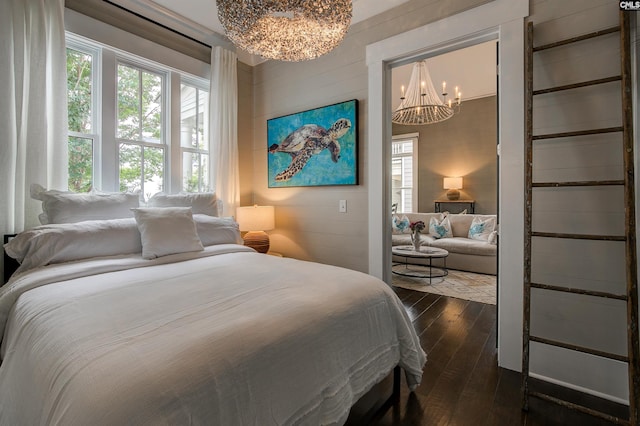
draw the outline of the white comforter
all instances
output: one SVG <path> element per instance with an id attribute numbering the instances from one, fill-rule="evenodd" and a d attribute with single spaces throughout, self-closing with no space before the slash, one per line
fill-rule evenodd
<path id="1" fill-rule="evenodd" d="M 149 261 L 136 256 L 97 259 L 40 268 L 11 281 L 0 290 L 0 325 L 4 330 L 0 376 L 0 425 L 62 424 L 67 425 L 232 425 L 343 424 L 353 403 L 398 364 L 404 368 L 410 387 L 419 384 L 426 357 L 401 303 L 386 284 L 366 274 L 330 266 L 258 254 L 238 245 L 209 246 L 204 252 L 175 255 Z"/>

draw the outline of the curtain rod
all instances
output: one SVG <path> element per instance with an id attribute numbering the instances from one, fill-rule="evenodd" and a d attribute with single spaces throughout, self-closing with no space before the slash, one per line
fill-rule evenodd
<path id="1" fill-rule="evenodd" d="M 165 29 L 199 44 L 208 48 L 212 48 L 212 46 L 197 39 L 183 33 L 147 17 L 136 12 L 130 10 L 120 5 L 115 3 L 110 0 L 102 0 L 109 4 L 133 15 Z"/>

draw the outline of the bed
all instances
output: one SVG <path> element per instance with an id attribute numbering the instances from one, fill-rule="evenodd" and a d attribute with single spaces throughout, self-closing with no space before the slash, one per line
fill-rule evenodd
<path id="1" fill-rule="evenodd" d="M 404 371 L 408 386 L 413 390 L 420 382 L 426 357 L 402 304 L 387 284 L 366 274 L 332 266 L 260 254 L 240 244 L 238 228 L 233 219 L 194 214 L 191 207 L 178 210 L 189 218 L 201 248 L 158 255 L 145 226 L 131 218 L 89 220 L 70 224 L 48 224 L 17 235 L 4 249 L 22 262 L 19 269 L 0 290 L 0 325 L 3 331 L 0 352 L 0 424 L 83 424 L 102 425 L 125 424 L 316 425 L 345 423 L 352 404 L 399 365 Z M 162 208 L 164 245 L 174 246 L 181 237 L 167 230 L 166 208 Z M 171 213 L 172 228 L 184 233 Z M 157 215 L 160 208 L 146 209 Z"/>

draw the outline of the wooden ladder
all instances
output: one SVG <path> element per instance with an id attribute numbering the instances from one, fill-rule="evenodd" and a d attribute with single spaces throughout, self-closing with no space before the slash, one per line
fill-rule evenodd
<path id="1" fill-rule="evenodd" d="M 635 207 L 632 93 L 630 46 L 630 21 L 628 13 L 620 12 L 620 22 L 619 26 L 540 46 L 533 47 L 533 25 L 530 21 L 527 27 L 525 64 L 526 80 L 525 97 L 526 101 L 525 230 L 523 342 L 522 375 L 523 410 L 528 410 L 530 396 L 554 403 L 620 424 L 640 425 L 639 401 L 640 397 L 640 355 L 638 325 L 638 300 Z M 623 419 L 543 393 L 530 391 L 529 386 L 530 341 L 628 363 L 629 389 L 629 419 Z M 627 302 L 627 342 L 628 354 L 624 356 L 532 335 L 530 331 L 531 317 L 531 288 L 547 291 L 572 293 L 592 297 L 615 299 Z M 625 244 L 626 268 L 626 294 L 618 294 L 531 282 L 532 237 L 621 242 Z M 607 186 L 616 185 L 624 187 L 625 235 L 590 235 L 566 233 L 537 232 L 532 230 L 533 188 L 550 188 Z M 622 136 L 624 173 L 624 179 L 618 180 L 552 182 L 533 182 L 533 145 L 536 140 L 600 134 L 620 131 Z M 620 81 L 622 96 L 622 122 L 621 126 L 545 134 L 533 135 L 533 98 L 538 95 Z M 620 33 L 620 48 L 621 70 L 620 75 L 538 90 L 533 90 L 533 67 L 534 53 L 618 32 Z"/>

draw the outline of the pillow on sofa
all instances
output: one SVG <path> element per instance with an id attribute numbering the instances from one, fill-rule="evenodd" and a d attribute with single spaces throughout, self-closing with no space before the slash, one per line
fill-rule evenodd
<path id="1" fill-rule="evenodd" d="M 401 217 L 394 215 L 392 218 L 392 234 L 406 234 L 411 232 L 409 227 L 410 225 L 410 221 L 406 215 L 404 215 Z"/>
<path id="2" fill-rule="evenodd" d="M 453 236 L 450 222 L 448 217 L 444 217 L 441 221 L 433 217 L 431 217 L 429 225 L 429 235 L 437 239 L 444 238 L 452 238 Z"/>
<path id="3" fill-rule="evenodd" d="M 468 238 L 476 240 L 485 241 L 489 241 L 490 236 L 494 232 L 496 223 L 495 217 L 486 218 L 480 217 L 474 217 L 471 223 L 468 234 Z"/>

